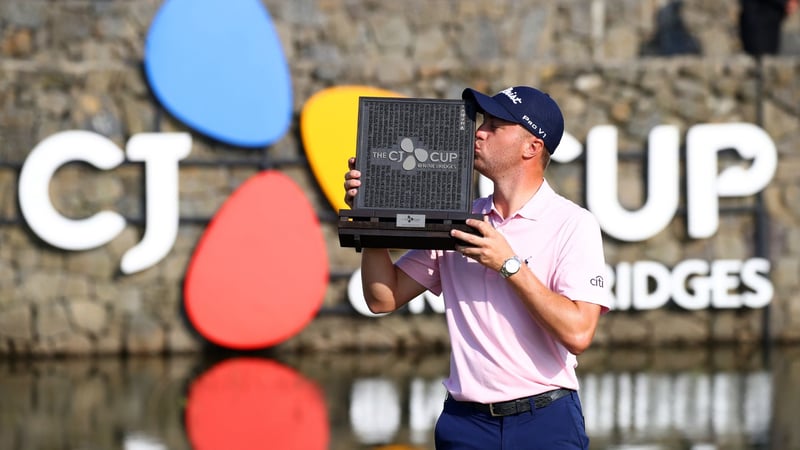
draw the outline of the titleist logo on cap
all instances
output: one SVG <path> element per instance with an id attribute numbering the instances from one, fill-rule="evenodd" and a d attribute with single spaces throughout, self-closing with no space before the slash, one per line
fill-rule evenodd
<path id="1" fill-rule="evenodd" d="M 501 93 L 505 94 L 514 104 L 519 104 L 523 103 L 521 98 L 517 96 L 516 92 L 514 92 L 513 87 L 510 87 L 506 89 L 501 91 Z"/>

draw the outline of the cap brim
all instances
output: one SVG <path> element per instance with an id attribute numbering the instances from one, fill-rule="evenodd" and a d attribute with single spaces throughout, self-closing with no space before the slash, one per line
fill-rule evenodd
<path id="1" fill-rule="evenodd" d="M 462 99 L 466 101 L 474 101 L 477 105 L 479 110 L 495 117 L 514 123 L 518 123 L 519 119 L 514 116 L 500 104 L 491 97 L 470 88 L 466 88 L 462 93 Z"/>

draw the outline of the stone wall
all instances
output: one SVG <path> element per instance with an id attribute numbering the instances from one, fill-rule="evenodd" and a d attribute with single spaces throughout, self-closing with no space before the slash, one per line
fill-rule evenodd
<path id="1" fill-rule="evenodd" d="M 457 98 L 465 86 L 493 92 L 513 84 L 532 84 L 552 94 L 563 107 L 569 132 L 583 143 L 592 127 L 608 124 L 618 127 L 621 154 L 642 155 L 650 130 L 658 124 L 677 125 L 682 132 L 699 123 L 751 122 L 761 124 L 777 145 L 780 161 L 776 177 L 762 195 L 723 202 L 731 211 L 756 207 L 762 199 L 768 219 L 765 242 L 776 292 L 769 308 L 691 311 L 666 308 L 643 312 L 614 312 L 601 319 L 596 344 L 662 345 L 719 342 L 800 341 L 800 162 L 800 84 L 800 15 L 794 15 L 784 24 L 782 52 L 759 63 L 741 52 L 737 31 L 737 2 L 724 0 L 561 0 L 499 1 L 413 0 L 401 3 L 366 0 L 264 0 L 281 38 L 291 70 L 296 116 L 313 93 L 334 85 L 359 84 L 384 88 L 415 97 Z M 148 88 L 141 69 L 145 33 L 161 2 L 153 0 L 73 0 L 67 2 L 0 0 L 0 206 L 0 354 L 176 353 L 201 350 L 205 345 L 181 315 L 182 284 L 188 262 L 208 219 L 239 184 L 262 168 L 266 157 L 303 186 L 323 222 L 332 275 L 324 307 L 348 309 L 345 287 L 360 258 L 352 249 L 339 249 L 333 213 L 306 166 L 296 119 L 289 133 L 263 152 L 233 148 L 193 135 L 192 155 L 181 163 L 180 209 L 182 219 L 178 239 L 171 253 L 155 267 L 130 276 L 119 274 L 120 256 L 142 238 L 143 170 L 131 162 L 109 173 L 72 163 L 58 171 L 50 188 L 55 207 L 69 217 L 84 217 L 106 207 L 122 213 L 131 223 L 121 236 L 99 249 L 67 253 L 41 242 L 22 221 L 16 196 L 19 170 L 30 150 L 52 133 L 71 129 L 94 130 L 122 146 L 133 133 L 185 129 L 161 110 Z M 377 319 L 329 314 L 318 317 L 303 332 L 278 347 L 287 350 L 326 350 L 387 348 L 440 348 L 446 345 L 446 332 L 440 316 L 399 314 Z M 608 263 L 646 259 L 671 263 L 688 258 L 747 258 L 756 254 L 756 221 L 751 213 L 733 213 L 722 218 L 719 232 L 707 240 L 689 240 L 680 213 L 669 228 L 647 241 L 633 244 L 606 239 Z M 641 162 L 634 157 L 620 160 L 620 201 L 630 209 L 640 206 L 645 194 Z M 582 162 L 551 166 L 549 178 L 559 191 L 583 204 Z"/>

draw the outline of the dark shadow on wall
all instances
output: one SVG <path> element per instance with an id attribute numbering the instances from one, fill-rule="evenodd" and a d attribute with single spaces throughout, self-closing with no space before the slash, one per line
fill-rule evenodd
<path id="1" fill-rule="evenodd" d="M 673 0 L 659 10 L 656 16 L 656 30 L 651 40 L 643 44 L 639 51 L 640 56 L 662 56 L 685 55 L 697 55 L 702 53 L 701 45 L 689 32 L 682 20 L 681 11 L 683 4 L 683 0 Z"/>

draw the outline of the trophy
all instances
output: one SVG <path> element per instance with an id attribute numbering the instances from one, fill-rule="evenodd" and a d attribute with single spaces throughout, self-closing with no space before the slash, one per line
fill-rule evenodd
<path id="1" fill-rule="evenodd" d="M 360 248 L 453 249 L 458 241 L 450 236 L 450 230 L 454 228 L 478 235 L 476 230 L 464 224 L 467 218 L 483 219 L 481 215 L 470 213 L 473 197 L 473 166 L 475 131 L 475 104 L 461 100 L 405 98 L 360 97 L 356 149 L 356 169 L 361 172 L 361 184 L 352 209 L 339 211 L 338 231 L 341 246 Z"/>

